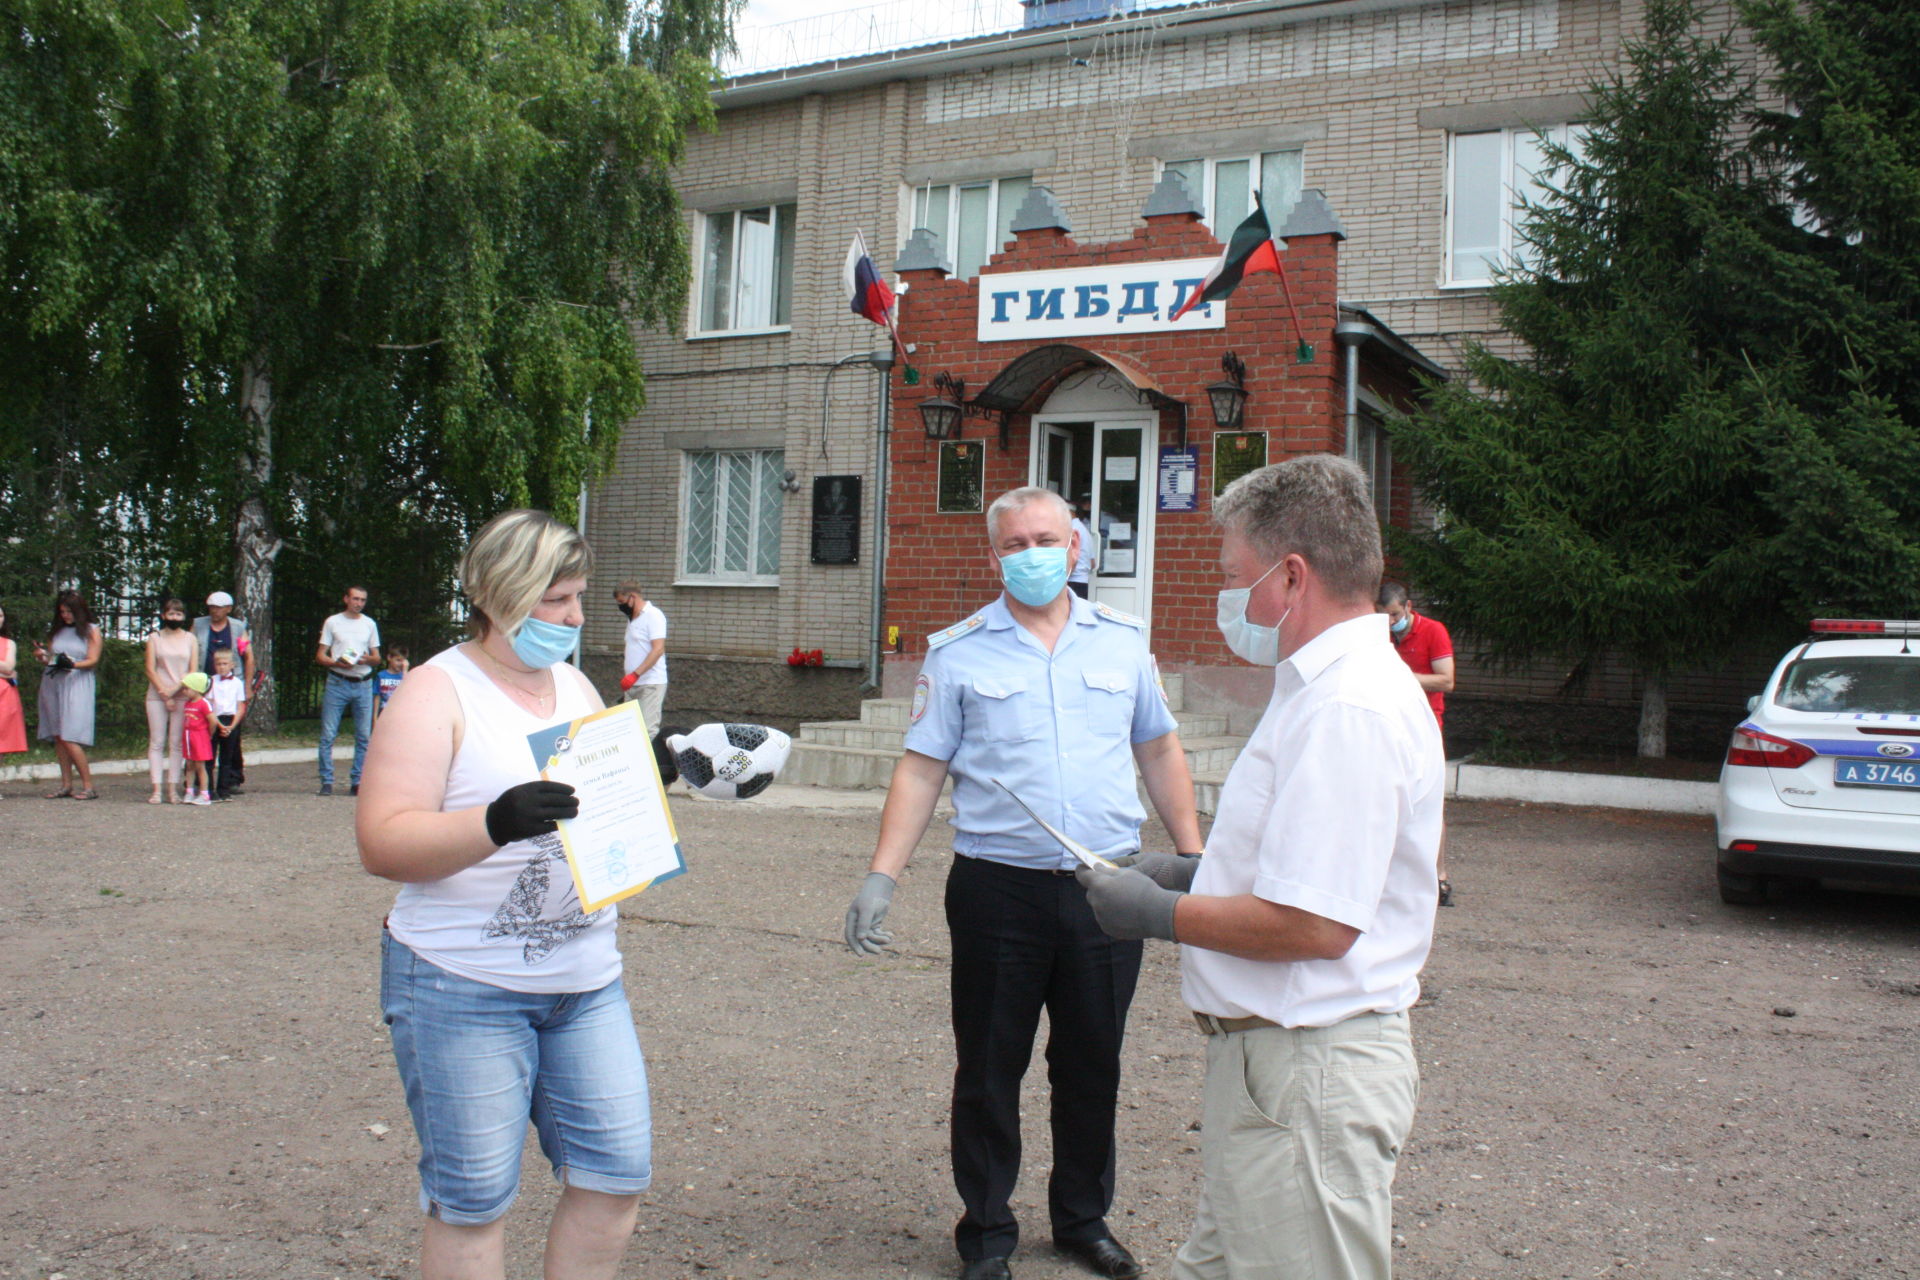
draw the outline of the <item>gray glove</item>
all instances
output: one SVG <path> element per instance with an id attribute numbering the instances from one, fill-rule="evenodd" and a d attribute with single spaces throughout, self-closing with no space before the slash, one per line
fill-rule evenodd
<path id="1" fill-rule="evenodd" d="M 1112 871 L 1082 866 L 1076 873 L 1076 879 L 1087 892 L 1088 901 L 1102 930 L 1112 937 L 1124 940 L 1154 938 L 1176 941 L 1174 922 L 1176 903 L 1185 894 L 1160 887 L 1139 870 L 1128 868 Z"/>
<path id="2" fill-rule="evenodd" d="M 892 933 L 880 928 L 890 905 L 895 889 L 895 881 L 884 873 L 869 872 L 846 914 L 845 923 L 845 941 L 855 955 L 865 957 L 884 954 L 883 947 L 893 941 Z"/>
<path id="3" fill-rule="evenodd" d="M 1152 852 L 1143 852 L 1112 859 L 1115 865 L 1140 871 L 1161 888 L 1181 892 L 1189 891 L 1199 866 L 1199 857 L 1195 856 Z"/>

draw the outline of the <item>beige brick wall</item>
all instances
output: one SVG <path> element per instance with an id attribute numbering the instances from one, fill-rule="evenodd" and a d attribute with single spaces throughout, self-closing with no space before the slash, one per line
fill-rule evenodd
<path id="1" fill-rule="evenodd" d="M 1323 189 L 1351 235 L 1342 255 L 1341 297 L 1364 305 L 1434 359 L 1455 367 L 1463 340 L 1501 341 L 1485 291 L 1441 287 L 1446 130 L 1420 124 L 1421 113 L 1577 93 L 1617 63 L 1624 0 L 1463 0 L 1303 21 L 1200 40 L 1166 28 L 1152 46 L 1138 37 L 1050 47 L 1031 63 L 960 72 L 722 111 L 718 131 L 691 139 L 678 177 L 694 231 L 699 213 L 730 193 L 786 185 L 799 202 L 792 324 L 789 334 L 686 340 L 677 334 L 635 334 L 649 374 L 649 405 L 626 429 L 615 468 L 594 497 L 593 529 L 602 564 L 595 598 L 604 599 L 619 576 L 637 574 L 672 620 L 671 653 L 779 656 L 798 643 L 842 658 L 863 658 L 870 565 L 819 568 L 806 563 L 811 476 L 838 472 L 866 475 L 864 537 L 872 546 L 874 374 L 862 363 L 837 374 L 823 434 L 821 385 L 831 362 L 884 344 L 884 332 L 847 312 L 839 267 L 853 229 L 863 229 L 876 262 L 889 269 L 907 228 L 907 173 L 925 165 L 978 163 L 977 177 L 996 177 L 992 158 L 1028 154 L 1034 180 L 1053 189 L 1083 244 L 1121 238 L 1133 231 L 1158 169 L 1154 140 L 1230 129 L 1269 128 L 1302 135 L 1306 186 Z M 674 586 L 680 459 L 669 432 L 782 431 L 787 460 L 803 487 L 786 502 L 780 589 Z M 603 604 L 590 622 L 589 645 L 617 644 L 619 617 Z M 938 353 L 917 360 L 931 374 Z"/>

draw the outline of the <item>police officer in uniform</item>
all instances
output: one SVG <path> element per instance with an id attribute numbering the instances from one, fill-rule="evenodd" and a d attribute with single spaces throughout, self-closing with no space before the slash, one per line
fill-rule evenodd
<path id="1" fill-rule="evenodd" d="M 903 755 L 892 776 L 870 872 L 846 916 L 846 940 L 857 955 L 879 955 L 892 936 L 881 927 L 898 877 L 928 825 L 947 776 L 954 778 L 954 858 L 944 897 L 952 944 L 951 1004 L 957 1055 L 951 1126 L 953 1174 L 965 1210 L 954 1232 L 964 1280 L 1006 1280 L 1019 1229 L 1009 1205 L 1020 1162 L 1019 1095 L 1043 1007 L 1049 1018 L 1048 1064 L 1054 1161 L 1048 1196 L 1054 1245 L 1108 1278 L 1138 1276 L 1140 1266 L 1106 1226 L 1115 1182 L 1114 1122 L 1122 1036 L 1141 961 L 1140 943 L 1110 940 L 1099 927 L 1073 874 L 1076 862 L 992 781 L 999 778 L 1046 820 L 1096 853 L 1117 859 L 1137 853 L 1142 819 L 1133 765 L 1180 854 L 1202 850 L 1189 770 L 1138 619 L 1080 598 L 1066 589 L 1069 569 L 1079 552 L 1070 509 L 1056 493 L 1033 486 L 1002 495 L 987 512 L 990 550 L 1006 591 L 978 614 L 929 638 L 927 659 L 917 681 Z"/>

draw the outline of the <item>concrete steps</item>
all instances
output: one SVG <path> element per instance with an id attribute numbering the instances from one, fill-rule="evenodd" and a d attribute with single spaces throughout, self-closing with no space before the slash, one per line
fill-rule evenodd
<path id="1" fill-rule="evenodd" d="M 787 784 L 846 789 L 885 789 L 901 752 L 912 709 L 909 699 L 870 699 L 862 701 L 859 720 L 803 722 L 780 780 Z M 1189 767 L 1198 781 L 1206 776 L 1210 789 L 1200 790 L 1203 811 L 1211 814 L 1219 783 L 1246 740 L 1228 734 L 1228 719 L 1223 715 L 1182 711 L 1183 681 L 1177 674 L 1163 678 L 1169 704 L 1174 711 Z"/>

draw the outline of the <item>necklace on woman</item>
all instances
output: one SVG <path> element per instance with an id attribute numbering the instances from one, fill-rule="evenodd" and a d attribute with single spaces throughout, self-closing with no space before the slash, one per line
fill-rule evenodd
<path id="1" fill-rule="evenodd" d="M 495 668 L 499 674 L 496 683 L 525 699 L 532 700 L 535 713 L 546 714 L 550 709 L 548 705 L 554 698 L 555 688 L 549 671 L 549 690 L 544 694 L 526 688 L 513 681 L 514 674 L 540 674 L 532 671 L 519 672 L 510 667 L 485 648 L 484 642 L 476 642 L 476 648 Z"/>

